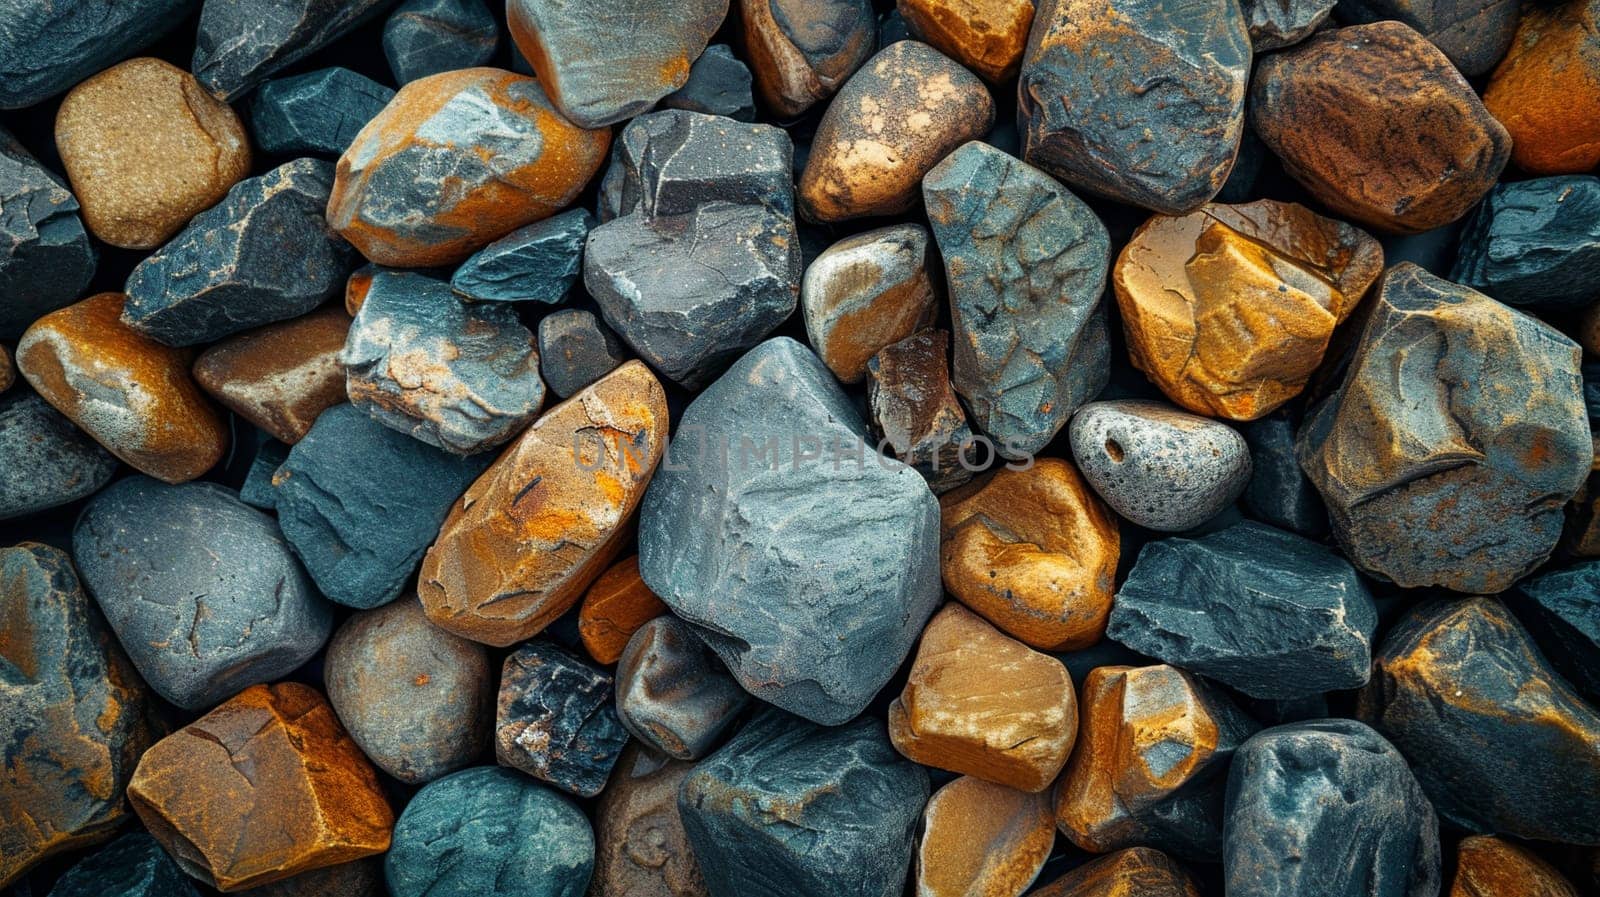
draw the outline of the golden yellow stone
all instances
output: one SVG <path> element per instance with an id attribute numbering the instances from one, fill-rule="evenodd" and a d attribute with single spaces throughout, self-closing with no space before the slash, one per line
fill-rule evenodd
<path id="1" fill-rule="evenodd" d="M 1049 855 L 1055 839 L 1048 793 L 1027 793 L 965 775 L 938 789 L 926 805 L 915 861 L 916 897 L 1015 897 L 1034 881 Z"/>
<path id="2" fill-rule="evenodd" d="M 1577 889 L 1550 864 L 1528 849 L 1494 836 L 1480 835 L 1464 838 L 1459 844 L 1456 872 L 1449 891 L 1449 897 L 1578 897 Z"/>

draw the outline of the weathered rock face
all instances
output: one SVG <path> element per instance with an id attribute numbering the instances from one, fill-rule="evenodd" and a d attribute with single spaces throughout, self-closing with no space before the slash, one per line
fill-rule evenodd
<path id="1" fill-rule="evenodd" d="M 276 0 L 272 15 L 262 15 L 259 7 L 238 3 L 206 2 L 202 8 L 191 67 L 200 83 L 214 95 L 226 101 L 234 100 L 271 75 L 322 48 L 388 6 L 392 0 Z"/>
<path id="2" fill-rule="evenodd" d="M 616 676 L 616 710 L 624 727 L 638 740 L 676 759 L 694 760 L 707 755 L 751 698 L 729 674 L 715 654 L 699 638 L 690 625 L 665 612 L 636 630 L 619 660 Z"/>
<path id="3" fill-rule="evenodd" d="M 49 893 L 50 897 L 198 897 L 198 892 L 190 879 L 154 838 L 142 831 L 126 834 L 75 864 L 58 878 Z"/>
<path id="4" fill-rule="evenodd" d="M 385 21 L 382 40 L 384 54 L 397 83 L 402 85 L 433 74 L 484 65 L 489 62 L 497 49 L 499 34 L 495 16 L 482 0 L 402 0 Z"/>
<path id="5" fill-rule="evenodd" d="M 1258 53 L 1290 46 L 1307 38 L 1326 23 L 1336 4 L 1336 0 L 1242 0 L 1240 6 L 1245 17 L 1253 48 Z"/>
<path id="6" fill-rule="evenodd" d="M 586 236 L 596 221 L 587 209 L 574 209 L 514 231 L 485 247 L 466 260 L 453 274 L 450 281 L 452 289 L 473 301 L 536 302 L 555 304 L 562 302 L 582 271 L 582 254 Z"/>
<path id="7" fill-rule="evenodd" d="M 1480 835 L 1465 838 L 1460 842 L 1457 854 L 1456 871 L 1448 893 L 1450 897 L 1499 897 L 1503 895 L 1524 895 L 1528 897 L 1578 897 L 1579 891 L 1554 867 L 1529 849 L 1497 837 Z"/>
<path id="8" fill-rule="evenodd" d="M 1237 420 L 1256 420 L 1299 394 L 1322 360 L 1336 327 L 1345 321 L 1383 270 L 1383 253 L 1378 241 L 1355 227 L 1317 215 L 1297 204 L 1263 200 L 1241 205 L 1209 204 L 1183 217 L 1155 216 L 1139 228 L 1119 255 L 1112 278 L 1132 361 L 1175 403 L 1197 413 Z"/>
<path id="9" fill-rule="evenodd" d="M 323 696 L 307 685 L 292 683 L 253 686 L 153 746 L 140 760 L 127 795 L 144 824 L 188 874 L 226 892 L 280 880 L 313 869 L 384 852 L 389 846 L 394 816 L 379 787 L 373 768 L 344 730 Z"/>
<path id="10" fill-rule="evenodd" d="M 579 609 L 578 624 L 581 641 L 591 657 L 603 664 L 617 663 L 634 633 L 651 620 L 668 612 L 666 605 L 644 584 L 639 574 L 637 556 L 630 556 L 609 568 L 596 579 L 585 594 Z"/>
<path id="11" fill-rule="evenodd" d="M 896 7 L 913 37 L 927 43 L 997 86 L 1017 74 L 1034 16 L 1034 0 L 898 0 Z"/>
<path id="12" fill-rule="evenodd" d="M 650 219 L 682 215 L 710 202 L 721 201 L 737 205 L 762 205 L 780 213 L 793 213 L 793 147 L 785 132 L 772 126 L 730 122 L 720 117 L 674 110 L 640 116 L 623 129 L 612 161 L 601 184 L 600 217 L 603 222 L 638 212 Z"/>
<path id="13" fill-rule="evenodd" d="M 896 461 L 872 456 L 865 426 L 825 366 L 809 350 L 785 337 L 757 346 L 691 403 L 679 422 L 680 446 L 646 495 L 639 520 L 640 571 L 647 585 L 681 617 L 693 624 L 748 691 L 774 704 L 822 724 L 841 724 L 860 712 L 900 665 L 938 602 L 938 505 L 920 475 Z"/>
<path id="14" fill-rule="evenodd" d="M 1020 72 L 1018 119 L 1024 142 L 1023 159 L 1077 187 L 1166 214 L 1183 214 L 1212 199 L 1222 187 L 1234 163 L 1244 126 L 1244 101 L 1250 72 L 1251 48 L 1245 21 L 1236 2 L 1213 0 L 1171 8 L 1141 0 L 1041 0 Z"/>
<path id="15" fill-rule="evenodd" d="M 751 73 L 748 67 L 734 55 L 727 44 L 714 44 L 709 47 L 692 66 L 688 80 L 682 87 L 661 100 L 661 107 L 725 116 L 740 121 L 754 121 L 756 116 Z"/>
<path id="16" fill-rule="evenodd" d="M 1413 28 L 1439 48 L 1464 75 L 1471 77 L 1487 73 L 1500 61 L 1510 46 L 1518 21 L 1518 4 L 1512 0 L 1340 0 L 1337 11 L 1341 22 L 1354 25 L 1395 19 Z"/>
<path id="17" fill-rule="evenodd" d="M 916 894 L 920 897 L 965 897 L 969 895 L 1018 895 L 1033 883 L 1049 855 L 1055 839 L 1048 793 L 1031 794 L 964 775 L 936 790 L 924 810 L 913 873 Z"/>
<path id="18" fill-rule="evenodd" d="M 234 413 L 288 445 L 304 438 L 322 412 L 347 400 L 345 369 L 339 358 L 346 341 L 352 318 L 335 303 L 311 313 L 224 340 L 204 350 L 194 362 L 193 373 L 199 385 Z"/>
<path id="19" fill-rule="evenodd" d="M 601 792 L 628 738 L 614 706 L 614 676 L 550 642 L 531 640 L 507 657 L 501 674 L 494 738 L 496 760 L 503 766 L 512 767 L 581 797 L 593 797 Z"/>
<path id="20" fill-rule="evenodd" d="M 79 0 L 67 3 L 7 0 L 0 9 L 8 28 L 0 37 L 0 109 L 19 109 L 39 103 L 146 47 L 182 21 L 199 0 Z"/>
<path id="21" fill-rule="evenodd" d="M 617 336 L 589 311 L 577 309 L 563 309 L 541 318 L 538 328 L 538 349 L 543 379 L 557 398 L 564 399 L 570 397 L 624 363 L 629 357 Z"/>
<path id="22" fill-rule="evenodd" d="M 0 716 L 9 721 L 1 746 L 7 762 L 0 769 L 0 887 L 8 886 L 39 861 L 58 852 L 79 848 L 108 837 L 128 816 L 122 794 L 139 756 L 152 741 L 145 687 L 83 591 L 66 553 L 43 544 L 27 542 L 0 550 L 0 691 Z"/>
<path id="23" fill-rule="evenodd" d="M 937 299 L 928 271 L 928 230 L 915 223 L 880 228 L 843 239 L 824 250 L 806 269 L 800 293 L 809 341 L 825 363 L 843 383 L 858 383 L 866 377 L 869 360 L 882 349 L 907 337 L 932 323 L 937 314 Z"/>
<path id="24" fill-rule="evenodd" d="M 818 102 L 830 98 L 875 50 L 875 22 L 871 0 L 738 0 L 744 38 L 756 89 L 764 105 L 778 118 L 788 119 L 800 116 Z"/>
<path id="25" fill-rule="evenodd" d="M 251 132 L 257 146 L 265 152 L 282 155 L 309 154 L 339 156 L 345 151 L 365 124 L 378 115 L 394 96 L 394 90 L 346 68 L 332 67 L 265 82 L 256 91 L 250 105 Z"/>
<path id="26" fill-rule="evenodd" d="M 212 706 L 252 684 L 278 679 L 303 664 L 321 648 L 332 628 L 331 613 L 289 551 L 271 517 L 241 503 L 233 491 L 208 482 L 170 486 L 142 477 L 129 477 L 100 492 L 84 509 L 73 532 L 73 555 L 84 581 L 134 664 L 153 689 L 180 708 L 197 710 Z"/>
<path id="27" fill-rule="evenodd" d="M 927 774 L 918 766 L 896 756 L 877 721 L 861 720 L 834 729 L 817 726 L 770 709 L 747 724 L 722 750 L 696 765 L 680 789 L 678 810 L 712 897 L 778 897 L 799 892 L 824 897 L 890 897 L 901 894 L 913 854 L 917 821 L 930 792 Z M 813 833 L 799 840 L 790 836 L 796 827 Z"/>
<path id="28" fill-rule="evenodd" d="M 1600 210 L 1600 178 L 1586 175 L 1534 179 L 1497 185 L 1485 198 L 1463 233 L 1451 279 L 1510 305 L 1559 311 L 1580 310 L 1592 306 L 1600 296 Z"/>
<path id="29" fill-rule="evenodd" d="M 511 36 L 564 116 L 586 128 L 599 128 L 633 117 L 685 84 L 694 61 L 700 56 L 728 13 L 729 0 L 692 0 L 667 6 L 648 0 L 510 0 L 507 11 Z"/>
<path id="30" fill-rule="evenodd" d="M 1357 567 L 1406 587 L 1436 585 L 1467 592 L 1500 592 L 1546 559 L 1560 536 L 1563 506 L 1582 484 L 1594 458 L 1578 373 L 1578 346 L 1548 326 L 1463 287 L 1439 279 L 1408 262 L 1388 270 L 1341 389 L 1308 418 L 1297 439 L 1300 464 L 1327 502 L 1339 543 Z M 1397 384 L 1395 370 L 1408 372 Z"/>
<path id="31" fill-rule="evenodd" d="M 1144 846 L 1120 851 L 1081 866 L 1041 888 L 1030 892 L 1029 897 L 1124 897 L 1131 894 L 1140 897 L 1198 897 L 1199 892 L 1190 876 L 1180 865 L 1159 851 Z"/>
<path id="32" fill-rule="evenodd" d="M 1226 837 L 1223 859 L 1228 894 L 1243 897 L 1353 897 L 1378 893 L 1418 897 L 1430 897 L 1439 893 L 1440 859 L 1437 816 L 1400 753 L 1373 730 L 1356 721 L 1331 719 L 1274 727 L 1256 735 L 1238 749 L 1229 772 Z"/>
<path id="33" fill-rule="evenodd" d="M 109 482 L 119 464 L 115 458 L 41 398 L 21 391 L 0 401 L 0 468 L 8 473 L 0 482 L 0 520 L 16 518 L 69 503 L 91 495 Z"/>
<path id="34" fill-rule="evenodd" d="M 708 893 L 679 815 L 677 801 L 680 785 L 693 768 L 691 764 L 664 758 L 635 743 L 625 749 L 595 811 L 596 858 L 590 893 L 597 897 L 705 897 Z"/>
<path id="35" fill-rule="evenodd" d="M 1484 92 L 1484 104 L 1505 127 L 1513 140 L 1512 158 L 1520 168 L 1535 174 L 1585 173 L 1600 163 L 1600 122 L 1589 112 L 1600 98 L 1600 3 L 1589 1 L 1526 9 L 1504 60 L 1495 71 Z"/>
<path id="36" fill-rule="evenodd" d="M 1283 162 L 1286 171 L 1337 214 L 1389 233 L 1420 233 L 1462 218 L 1496 181 L 1510 156 L 1512 140 L 1446 56 L 1415 31 L 1400 22 L 1387 21 L 1326 31 L 1289 50 L 1266 57 L 1255 72 L 1250 106 L 1252 128 Z M 1373 168 L 1369 163 L 1374 158 L 1386 158 L 1387 164 Z"/>
<path id="37" fill-rule="evenodd" d="M 1536 639 L 1543 654 L 1568 681 L 1591 698 L 1600 701 L 1600 562 L 1589 561 L 1565 569 L 1545 573 L 1519 583 L 1512 600 L 1522 620 Z"/>
<path id="38" fill-rule="evenodd" d="M 974 142 L 962 146 L 932 169 L 923 182 L 923 191 L 949 283 L 954 344 L 954 385 L 971 406 L 975 423 L 997 443 L 997 451 L 1011 458 L 1032 454 L 1045 447 L 1080 405 L 1093 398 L 1106 383 L 1108 351 L 1104 322 L 1097 314 L 1109 259 L 1109 239 L 1103 224 L 1081 200 L 1041 171 L 987 145 Z"/>
<path id="39" fill-rule="evenodd" d="M 96 253 L 85 232 L 77 200 L 57 176 L 34 159 L 11 135 L 0 128 L 0 204 L 8 211 L 0 224 L 0 338 L 14 340 L 33 320 L 74 301 L 88 284 L 96 265 Z"/>
<path id="40" fill-rule="evenodd" d="M 545 414 L 497 459 L 454 506 L 424 560 L 417 588 L 431 620 L 449 631 L 487 644 L 506 646 L 531 637 L 572 607 L 620 549 L 626 526 L 665 449 L 669 414 L 661 385 L 641 363 L 631 361 Z"/>
<path id="41" fill-rule="evenodd" d="M 489 67 L 436 74 L 405 85 L 386 108 L 364 127 L 341 158 L 327 213 L 329 223 L 374 263 L 402 267 L 452 265 L 511 231 L 549 216 L 570 204 L 602 164 L 610 141 L 610 130 L 586 130 L 561 117 L 534 79 Z"/>
<path id="42" fill-rule="evenodd" d="M 950 379 L 948 362 L 949 332 L 944 330 L 925 330 L 882 349 L 867 362 L 867 394 L 873 432 L 881 436 L 880 447 L 922 474 L 936 493 L 942 493 L 971 479 L 972 468 L 985 461 L 974 442 L 969 457 L 962 453 L 973 440 L 964 411 L 956 397 Z"/>
<path id="43" fill-rule="evenodd" d="M 1600 715 L 1548 666 L 1525 631 L 1496 598 L 1475 598 L 1457 601 L 1434 601 L 1415 609 L 1389 632 L 1374 662 L 1372 682 L 1362 695 L 1359 713 L 1406 755 L 1441 817 L 1472 831 L 1492 831 L 1521 838 L 1590 845 L 1600 844 Z"/>

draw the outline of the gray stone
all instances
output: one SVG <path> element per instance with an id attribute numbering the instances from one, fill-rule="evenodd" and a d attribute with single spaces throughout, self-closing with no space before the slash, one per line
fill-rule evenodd
<path id="1" fill-rule="evenodd" d="M 76 863 L 58 878 L 47 897 L 200 897 L 191 880 L 153 837 L 142 831 L 124 835 Z"/>
<path id="2" fill-rule="evenodd" d="M 124 479 L 100 493 L 86 506 L 73 532 L 73 556 L 84 580 L 137 669 L 158 693 L 183 709 L 201 710 L 230 697 L 249 685 L 277 680 L 313 657 L 331 634 L 332 614 L 284 542 L 272 518 L 240 502 L 234 491 L 203 481 L 169 486 L 141 475 Z"/>
<path id="3" fill-rule="evenodd" d="M 380 855 L 305 872 L 276 882 L 250 889 L 251 897 L 385 897 L 383 886 L 383 861 Z"/>
<path id="4" fill-rule="evenodd" d="M 1251 476 L 1242 497 L 1245 508 L 1251 516 L 1269 524 L 1313 538 L 1320 538 L 1328 533 L 1327 513 L 1319 495 L 1301 470 L 1295 455 L 1295 424 L 1286 412 L 1280 411 L 1242 425 L 1243 435 L 1250 449 Z"/>
<path id="5" fill-rule="evenodd" d="M 565 309 L 548 315 L 539 322 L 538 333 L 540 364 L 544 379 L 556 396 L 562 399 L 569 398 L 623 363 L 628 356 L 620 341 L 613 332 L 587 310 Z"/>
<path id="6" fill-rule="evenodd" d="M 251 132 L 257 146 L 266 153 L 289 155 L 305 153 L 338 156 L 344 152 L 364 125 L 380 112 L 394 96 L 394 90 L 345 68 L 331 67 L 299 75 L 267 81 L 256 91 L 250 109 Z"/>
<path id="7" fill-rule="evenodd" d="M 954 346 L 953 384 L 972 410 L 974 424 L 995 441 L 1001 454 L 1014 458 L 1034 454 L 1048 444 L 1080 405 L 1092 399 L 1106 384 L 1109 374 L 1109 350 L 1103 321 L 1096 317 L 1110 260 L 1108 233 L 1089 207 L 1047 174 L 985 144 L 971 141 L 944 159 L 923 179 L 923 195 L 948 278 Z"/>
<path id="8" fill-rule="evenodd" d="M 537 640 L 525 643 L 506 658 L 500 680 L 494 738 L 496 760 L 579 796 L 592 797 L 600 794 L 629 737 L 616 714 L 613 675 L 573 653 L 549 641 Z"/>
<path id="9" fill-rule="evenodd" d="M 746 122 L 754 121 L 756 116 L 752 84 L 752 75 L 748 67 L 734 55 L 730 47 L 724 44 L 716 44 L 707 48 L 692 67 L 687 82 L 679 89 L 662 100 L 660 106 L 714 115 L 719 115 Z"/>
<path id="10" fill-rule="evenodd" d="M 0 109 L 16 109 L 34 105 L 137 53 L 185 20 L 200 0 L 0 0 Z"/>
<path id="11" fill-rule="evenodd" d="M 320 49 L 390 5 L 394 0 L 275 0 L 265 9 L 259 4 L 234 0 L 205 0 L 199 21 L 191 69 L 201 84 L 218 97 L 230 102 L 275 73 Z"/>
<path id="12" fill-rule="evenodd" d="M 385 23 L 382 38 L 383 51 L 397 83 L 403 85 L 432 74 L 484 65 L 492 59 L 498 44 L 499 33 L 495 16 L 481 0 L 403 0 L 394 9 Z"/>
<path id="13" fill-rule="evenodd" d="M 1574 685 L 1600 705 L 1600 561 L 1585 561 L 1565 569 L 1546 572 L 1519 583 L 1512 603 L 1549 661 Z"/>
<path id="14" fill-rule="evenodd" d="M 108 483 L 118 466 L 115 457 L 34 393 L 19 391 L 0 400 L 0 472 L 0 520 L 21 517 L 86 498 Z"/>
<path id="15" fill-rule="evenodd" d="M 1560 311 L 1574 311 L 1588 308 L 1600 300 L 1600 178 L 1588 175 L 1540 178 L 1497 185 L 1488 192 L 1460 236 L 1459 253 L 1449 278 L 1510 305 Z"/>
<path id="16" fill-rule="evenodd" d="M 721 117 L 671 109 L 641 116 L 630 122 L 619 137 L 601 187 L 600 218 L 603 222 L 637 211 L 651 218 L 685 214 L 706 203 L 719 200 L 742 205 L 758 204 L 792 216 L 794 207 L 793 143 L 785 132 L 770 125 L 740 123 Z"/>
<path id="17" fill-rule="evenodd" d="M 1194 528 L 1222 511 L 1243 493 L 1251 477 L 1251 458 L 1245 438 L 1225 424 L 1178 410 L 1164 403 L 1145 400 L 1117 400 L 1086 404 L 1074 415 L 1069 431 L 1072 454 L 1086 480 L 1117 513 L 1138 525 L 1154 530 L 1175 532 Z"/>
<path id="18" fill-rule="evenodd" d="M 715 654 L 702 642 L 690 625 L 666 613 L 636 629 L 619 660 L 616 676 L 616 707 L 621 723 L 633 736 L 652 747 L 677 759 L 695 760 L 709 753 L 749 700 L 749 696 L 730 675 Z"/>
<path id="19" fill-rule="evenodd" d="M 1260 53 L 1293 45 L 1308 37 L 1328 21 L 1337 0 L 1241 0 L 1240 6 L 1245 18 L 1254 51 Z"/>
<path id="20" fill-rule="evenodd" d="M 744 687 L 762 699 L 822 724 L 841 724 L 861 712 L 902 663 L 940 599 L 938 505 L 920 474 L 895 460 L 874 456 L 865 425 L 829 371 L 810 350 L 785 337 L 756 346 L 690 404 L 679 423 L 677 438 L 644 497 L 639 524 L 640 572 L 644 582 L 680 616 L 695 626 Z"/>
<path id="21" fill-rule="evenodd" d="M 240 500 L 250 506 L 269 511 L 275 508 L 277 500 L 277 491 L 272 479 L 287 457 L 291 447 L 275 439 L 263 439 L 257 449 L 240 487 Z"/>
<path id="22" fill-rule="evenodd" d="M 451 287 L 461 295 L 475 301 L 538 302 L 555 305 L 563 302 L 582 271 L 582 254 L 585 241 L 596 220 L 586 209 L 574 209 L 521 228 L 490 244 L 467 259 L 451 276 Z"/>
<path id="23" fill-rule="evenodd" d="M 0 128 L 0 225 L 0 339 L 15 340 L 36 318 L 73 302 L 90 282 L 96 268 L 96 254 L 84 228 L 77 201 L 62 179 L 35 160 L 10 134 Z M 0 21 L 4 21 L 4 6 L 17 1 L 38 6 L 49 5 L 35 0 L 0 0 Z M 7 55 L 2 51 L 7 33 L 0 29 L 0 70 L 6 65 Z M 9 87 L 6 78 L 0 75 L 0 93 Z M 97 0 L 84 5 L 104 6 Z"/>
<path id="24" fill-rule="evenodd" d="M 122 320 L 136 331 L 169 346 L 187 346 L 210 342 L 250 328 L 304 315 L 342 291 L 360 255 L 327 225 L 325 213 L 335 174 L 331 162 L 306 158 L 289 162 L 263 175 L 238 182 L 219 204 L 199 214 L 173 239 L 134 268 L 127 281 Z"/>

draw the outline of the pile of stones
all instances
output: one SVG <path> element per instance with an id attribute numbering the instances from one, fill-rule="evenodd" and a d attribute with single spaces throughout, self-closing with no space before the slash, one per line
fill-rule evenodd
<path id="1" fill-rule="evenodd" d="M 578 897 L 1577 897 L 1600 888 L 1600 476 L 1600 184 L 1600 0 L 1193 0 L 0 0 L 0 893 L 7 897 Z"/>

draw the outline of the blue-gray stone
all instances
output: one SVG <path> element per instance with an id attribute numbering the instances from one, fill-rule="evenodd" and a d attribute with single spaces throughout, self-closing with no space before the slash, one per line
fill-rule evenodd
<path id="1" fill-rule="evenodd" d="M 96 268 L 96 254 L 83 226 L 77 201 L 61 178 L 38 162 L 5 129 L 0 129 L 0 248 L 0 339 L 15 340 L 36 318 L 76 300 L 89 283 Z M 5 66 L 5 24 L 0 24 L 0 70 Z M 4 7 L 9 0 L 0 0 L 0 23 L 4 22 Z M 0 91 L 6 90 L 6 78 L 0 75 Z M 99 1 L 84 5 L 103 6 Z"/>
<path id="2" fill-rule="evenodd" d="M 658 751 L 681 760 L 698 759 L 708 754 L 749 701 L 751 696 L 740 687 L 716 656 L 695 633 L 693 627 L 672 615 L 664 613 L 635 630 L 619 659 L 616 674 L 616 709 L 622 724 L 633 736 Z"/>
<path id="3" fill-rule="evenodd" d="M 183 21 L 200 0 L 0 0 L 0 109 L 15 109 L 31 106 L 65 90 L 141 50 Z"/>
<path id="4" fill-rule="evenodd" d="M 456 292 L 471 300 L 512 302 L 535 301 L 554 305 L 562 302 L 582 271 L 582 254 L 586 238 L 594 223 L 594 217 L 586 209 L 574 209 L 516 230 L 469 257 L 455 272 L 450 283 Z"/>
<path id="5" fill-rule="evenodd" d="M 793 145 L 787 133 L 770 125 L 740 123 L 726 118 L 679 110 L 668 110 L 641 116 L 629 123 L 615 143 L 613 157 L 602 182 L 599 217 L 602 222 L 638 211 L 650 218 L 683 215 L 706 203 L 720 201 L 743 205 L 761 205 L 792 217 L 794 205 Z"/>
<path id="6" fill-rule="evenodd" d="M 734 55 L 730 47 L 724 44 L 713 44 L 692 65 L 688 81 L 684 86 L 661 101 L 661 106 L 713 115 L 721 115 L 740 121 L 753 122 L 756 116 L 751 73 L 748 67 Z"/>
<path id="7" fill-rule="evenodd" d="M 586 890 L 594 864 L 594 837 L 588 820 L 570 800 L 514 771 L 495 767 L 479 767 L 461 771 L 428 784 L 411 799 L 397 822 L 384 864 L 387 883 L 392 897 L 580 897 Z"/>
<path id="8" fill-rule="evenodd" d="M 753 720 L 719 751 L 698 764 L 680 787 L 678 806 L 684 828 L 712 897 L 898 897 L 904 889 L 918 824 L 931 787 L 926 770 L 895 753 L 881 721 L 867 718 L 836 728 L 820 727 L 770 709 Z"/>
<path id="9" fill-rule="evenodd" d="M 1219 681 L 1255 698 L 1291 698 L 1365 685 L 1370 672 L 1372 640 L 1378 621 L 1375 603 L 1353 567 L 1321 544 L 1250 520 L 1196 539 L 1176 537 L 1146 543 L 1115 598 L 1107 629 L 1108 636 L 1141 653 Z"/>
<path id="10" fill-rule="evenodd" d="M 402 85 L 436 73 L 481 66 L 489 62 L 497 47 L 499 34 L 495 16 L 481 0 L 403 0 L 393 10 L 383 28 L 382 41 L 383 51 L 397 83 Z"/>
<path id="11" fill-rule="evenodd" d="M 329 44 L 392 4 L 393 0 L 272 0 L 269 6 L 237 0 L 204 0 L 190 69 L 205 88 L 221 99 L 232 101 L 273 74 Z"/>
<path id="12" fill-rule="evenodd" d="M 289 155 L 304 153 L 337 156 L 345 151 L 361 128 L 384 108 L 395 94 L 394 90 L 346 68 L 331 67 L 299 75 L 267 81 L 256 91 L 250 110 L 251 131 L 257 146 L 266 153 Z"/>
<path id="13" fill-rule="evenodd" d="M 682 416 L 675 440 L 642 501 L 638 540 L 641 577 L 678 615 L 694 625 L 744 687 L 758 697 L 816 722 L 836 726 L 861 712 L 904 660 L 940 600 L 938 504 L 920 473 L 895 460 L 875 455 L 866 425 L 827 368 L 808 348 L 781 336 L 758 345 L 691 403 Z"/>
<path id="14" fill-rule="evenodd" d="M 1440 852 L 1437 815 L 1399 751 L 1376 732 L 1356 720 L 1327 719 L 1276 727 L 1257 733 L 1236 752 L 1229 775 L 1223 858 L 1227 897 L 1438 897 L 1440 885 Z"/>
<path id="15" fill-rule="evenodd" d="M 1288 413 L 1280 410 L 1260 419 L 1243 424 L 1241 429 L 1250 453 L 1250 478 L 1242 496 L 1244 506 L 1251 516 L 1263 522 L 1312 538 L 1320 538 L 1328 533 L 1327 513 L 1320 497 L 1300 468 L 1295 455 L 1295 423 Z"/>
<path id="16" fill-rule="evenodd" d="M 19 388 L 15 394 L 0 398 L 0 472 L 0 520 L 20 517 L 69 503 L 93 494 L 110 481 L 119 463 L 105 449 L 37 395 Z"/>
<path id="17" fill-rule="evenodd" d="M 1254 51 L 1260 53 L 1293 45 L 1308 37 L 1327 22 L 1337 0 L 1242 0 L 1240 6 L 1245 18 Z M 1242 202 L 1244 198 L 1223 200 L 1219 201 Z"/>
<path id="18" fill-rule="evenodd" d="M 454 502 L 494 459 L 489 453 L 466 457 L 454 456 L 385 426 L 350 404 L 338 404 L 320 414 L 308 434 L 293 447 L 273 478 L 279 522 L 283 534 L 323 594 L 332 601 L 355 608 L 374 608 L 397 598 L 413 575 Z"/>
<path id="19" fill-rule="evenodd" d="M 1052 440 L 1078 407 L 1098 394 L 1109 378 L 1109 345 L 1103 319 L 1097 315 L 1110 259 L 1108 232 L 1088 206 L 1044 172 L 984 143 L 968 142 L 933 168 L 922 181 L 928 216 L 945 265 L 951 299 L 954 388 L 967 400 L 974 424 L 993 440 L 1002 454 L 1013 459 L 1036 453 Z"/>
<path id="20" fill-rule="evenodd" d="M 265 438 L 259 445 L 240 487 L 240 499 L 250 506 L 269 511 L 276 507 L 277 491 L 272 482 L 278 468 L 288 456 L 290 447 L 275 439 Z"/>
<path id="21" fill-rule="evenodd" d="M 553 642 L 537 640 L 525 643 L 505 659 L 500 680 L 494 736 L 496 760 L 581 797 L 594 797 L 601 792 L 629 737 L 616 712 L 614 678 L 606 671 Z"/>
<path id="22" fill-rule="evenodd" d="M 1600 177 L 1585 174 L 1532 179 L 1496 185 L 1485 197 L 1461 234 L 1458 255 L 1450 279 L 1514 306 L 1551 310 L 1580 310 L 1600 301 Z"/>
<path id="23" fill-rule="evenodd" d="M 154 838 L 142 830 L 124 835 L 76 863 L 57 879 L 47 897 L 199 897 L 191 880 L 168 855 Z"/>
<path id="24" fill-rule="evenodd" d="M 1521 582 L 1516 588 L 1512 605 L 1554 667 L 1590 698 L 1600 704 L 1600 559 L 1582 562 L 1565 569 L 1548 572 Z"/>
<path id="25" fill-rule="evenodd" d="M 221 203 L 197 215 L 177 236 L 134 268 L 128 279 L 122 320 L 135 330 L 169 346 L 186 346 L 206 343 L 254 327 L 303 315 L 342 291 L 359 258 L 357 251 L 327 225 L 325 213 L 334 178 L 334 164 L 304 157 L 234 185 Z"/>
<path id="26" fill-rule="evenodd" d="M 538 333 L 540 362 L 544 380 L 553 392 L 561 399 L 568 398 L 613 370 L 629 358 L 617 336 L 590 312 L 576 309 L 564 309 L 546 316 L 539 322 Z"/>
<path id="27" fill-rule="evenodd" d="M 172 703 L 190 711 L 208 708 L 250 685 L 278 680 L 314 656 L 332 632 L 332 607 L 319 596 L 269 516 L 240 502 L 236 492 L 206 481 L 171 486 L 141 475 L 121 480 L 97 495 L 84 509 L 73 532 L 73 556 L 80 573 L 131 660 L 151 687 Z"/>

